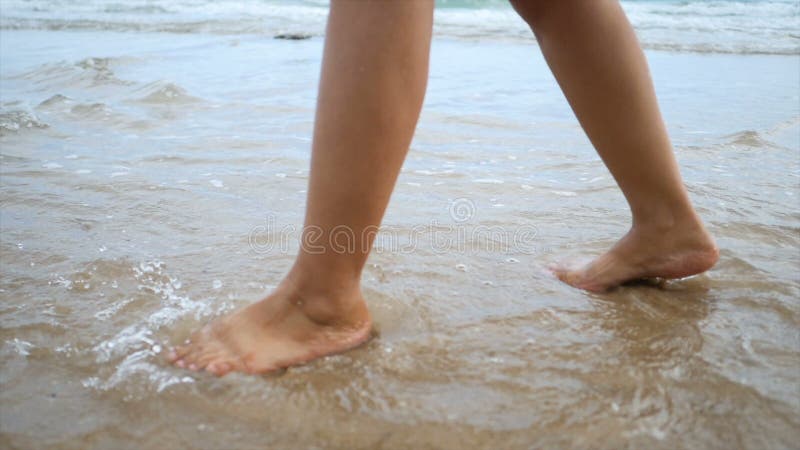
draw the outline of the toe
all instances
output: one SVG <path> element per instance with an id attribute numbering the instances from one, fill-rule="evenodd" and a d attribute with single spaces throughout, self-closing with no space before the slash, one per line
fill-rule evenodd
<path id="1" fill-rule="evenodd" d="M 186 368 L 192 370 L 197 370 L 197 363 L 200 356 L 202 355 L 203 347 L 200 343 L 193 343 L 193 344 L 186 346 L 186 350 L 177 358 L 173 364 L 177 366 L 182 368 Z"/>
<path id="2" fill-rule="evenodd" d="M 579 280 L 579 276 L 573 271 L 563 270 L 556 273 L 556 276 L 562 281 L 568 284 L 573 286 L 577 286 Z"/>
<path id="3" fill-rule="evenodd" d="M 576 269 L 573 267 L 561 264 L 552 266 L 550 269 L 555 276 L 561 281 L 571 286 L 581 288 L 581 286 L 585 280 L 583 269 Z"/>
<path id="4" fill-rule="evenodd" d="M 205 370 L 215 375 L 216 376 L 221 377 L 232 371 L 232 365 L 226 362 L 212 362 L 207 366 Z"/>
<path id="5" fill-rule="evenodd" d="M 576 281 L 574 273 L 565 267 L 561 266 L 555 266 L 551 268 L 551 271 L 556 278 L 562 282 L 574 286 Z"/>
<path id="6" fill-rule="evenodd" d="M 193 370 L 197 370 L 197 364 L 199 359 L 202 355 L 202 349 L 198 347 L 195 347 L 190 351 L 181 359 L 184 363 L 186 368 Z"/>
<path id="7" fill-rule="evenodd" d="M 569 279 L 573 278 L 574 271 L 571 267 L 566 265 L 563 263 L 552 263 L 547 267 L 551 274 L 563 282 L 570 284 L 572 284 Z"/>
<path id="8" fill-rule="evenodd" d="M 564 270 L 564 265 L 561 263 L 550 262 L 545 266 L 550 272 L 555 274 Z"/>
<path id="9" fill-rule="evenodd" d="M 229 359 L 227 352 L 216 350 L 218 351 L 210 351 L 203 354 L 198 357 L 195 363 L 199 368 L 204 368 L 211 364 L 215 362 L 222 361 Z"/>
<path id="10" fill-rule="evenodd" d="M 180 345 L 172 348 L 166 355 L 169 362 L 174 363 L 185 356 L 190 350 L 190 346 L 186 345 Z"/>

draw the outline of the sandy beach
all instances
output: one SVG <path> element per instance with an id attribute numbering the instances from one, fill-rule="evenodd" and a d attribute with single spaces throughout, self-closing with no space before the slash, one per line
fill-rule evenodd
<path id="1" fill-rule="evenodd" d="M 575 119 L 532 38 L 506 5 L 476 2 L 446 3 L 437 10 L 429 86 L 419 126 L 364 276 L 365 295 L 375 320 L 376 337 L 356 350 L 265 377 L 230 375 L 221 379 L 165 365 L 163 350 L 214 316 L 260 298 L 278 283 L 292 262 L 302 222 L 326 8 L 322 2 L 272 2 L 208 4 L 191 13 L 167 2 L 123 6 L 97 1 L 78 7 L 42 1 L 3 3 L 0 38 L 0 447 L 12 449 L 313 448 L 628 448 L 783 449 L 796 447 L 800 428 L 800 55 L 797 32 L 780 26 L 796 24 L 800 7 L 790 2 L 712 2 L 725 11 L 705 9 L 704 2 L 623 2 L 645 47 L 661 105 L 692 200 L 722 249 L 720 263 L 707 274 L 658 286 L 626 286 L 605 294 L 589 294 L 560 283 L 545 269 L 549 263 L 598 254 L 628 229 L 630 216 L 623 197 Z M 282 32 L 304 39 L 274 39 Z"/>

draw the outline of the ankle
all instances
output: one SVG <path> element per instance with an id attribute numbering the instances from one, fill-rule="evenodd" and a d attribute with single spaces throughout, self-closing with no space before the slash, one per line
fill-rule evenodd
<path id="1" fill-rule="evenodd" d="M 315 270 L 296 264 L 279 285 L 276 292 L 300 309 L 311 320 L 322 325 L 340 326 L 355 325 L 364 322 L 368 315 L 363 297 L 361 292 L 359 280 L 352 277 L 333 277 L 327 272 L 322 269 Z"/>
<path id="2" fill-rule="evenodd" d="M 703 226 L 699 217 L 690 205 L 685 205 L 678 207 L 674 207 L 658 206 L 656 207 L 632 209 L 633 214 L 632 229 L 653 233 L 667 233 L 672 231 L 703 230 Z"/>
<path id="3" fill-rule="evenodd" d="M 652 243 L 661 243 L 666 245 L 692 248 L 696 251 L 712 253 L 718 253 L 718 248 L 713 238 L 708 232 L 697 214 L 692 209 L 690 213 L 664 218 L 655 219 L 651 216 L 644 220 L 635 218 L 628 235 L 636 241 L 644 241 Z"/>
<path id="4" fill-rule="evenodd" d="M 292 291 L 298 292 L 306 296 L 314 296 L 321 295 L 338 298 L 348 298 L 355 292 L 360 292 L 360 271 L 350 270 L 332 262 L 310 260 L 306 258 L 298 257 L 289 272 L 285 277 L 282 283 L 290 287 Z"/>

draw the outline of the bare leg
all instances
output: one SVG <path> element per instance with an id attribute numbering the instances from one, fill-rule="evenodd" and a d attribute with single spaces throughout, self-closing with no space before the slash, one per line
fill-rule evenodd
<path id="1" fill-rule="evenodd" d="M 187 345 L 177 347 L 169 357 L 178 366 L 223 375 L 232 370 L 253 373 L 261 373 L 305 362 L 318 357 L 347 350 L 369 339 L 372 324 L 359 287 L 361 273 L 412 137 L 420 111 L 426 86 L 432 23 L 433 0 L 374 2 L 332 0 L 328 23 L 314 133 L 308 198 L 302 248 L 291 271 L 271 295 L 234 313 L 218 319 L 194 334 Z"/>
<path id="2" fill-rule="evenodd" d="M 712 267 L 718 259 L 717 248 L 692 207 L 680 175 L 659 109 L 646 61 L 632 28 L 616 0 L 512 0 L 513 6 L 533 29 L 545 57 L 583 128 L 625 195 L 633 216 L 631 230 L 614 247 L 585 267 L 575 270 L 561 268 L 555 271 L 562 280 L 577 287 L 594 291 L 602 291 L 630 280 L 649 277 L 678 278 L 702 272 Z"/>

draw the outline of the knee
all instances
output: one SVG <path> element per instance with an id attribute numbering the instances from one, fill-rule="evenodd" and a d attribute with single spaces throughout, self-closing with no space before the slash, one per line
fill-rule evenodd
<path id="1" fill-rule="evenodd" d="M 543 20 L 543 18 L 547 16 L 548 12 L 554 5 L 563 0 L 509 0 L 514 9 L 528 24 L 532 29 Z"/>

